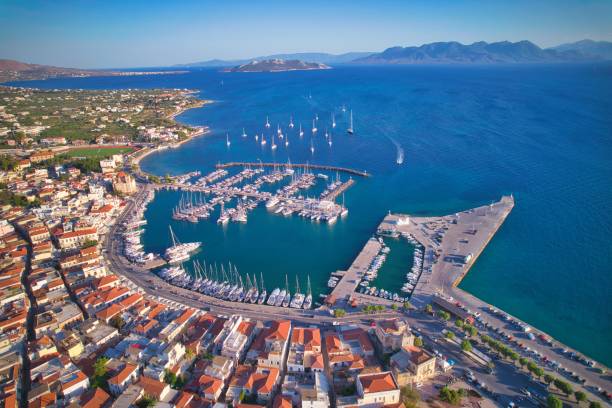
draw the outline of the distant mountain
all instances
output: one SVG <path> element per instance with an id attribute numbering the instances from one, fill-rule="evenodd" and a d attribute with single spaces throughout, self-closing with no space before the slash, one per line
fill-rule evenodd
<path id="1" fill-rule="evenodd" d="M 491 43 L 482 41 L 467 45 L 456 42 L 439 42 L 409 47 L 391 47 L 380 53 L 357 59 L 353 62 L 371 64 L 400 64 L 445 63 L 527 63 L 550 62 L 585 61 L 599 59 L 574 50 L 564 50 L 543 49 L 528 41 L 512 42 L 507 41 Z"/>
<path id="2" fill-rule="evenodd" d="M 13 60 L 0 59 L 0 82 L 27 80 L 32 80 L 45 79 L 53 77 L 67 76 L 76 77 L 98 75 L 108 75 L 108 72 L 100 71 L 92 71 L 70 68 L 64 68 L 44 65 L 30 64 Z"/>
<path id="3" fill-rule="evenodd" d="M 176 65 L 178 67 L 217 67 L 234 66 L 246 64 L 254 60 L 268 60 L 273 59 L 296 60 L 308 61 L 325 64 L 340 64 L 352 62 L 356 59 L 366 57 L 373 54 L 372 52 L 348 52 L 350 53 L 338 54 L 339 55 L 324 53 L 303 53 L 281 54 L 277 54 L 266 56 L 262 56 L 248 59 L 234 60 L 224 60 L 216 59 L 205 61 Z"/>
<path id="4" fill-rule="evenodd" d="M 582 54 L 607 60 L 612 60 L 612 42 L 604 41 L 596 41 L 587 39 L 576 42 L 564 44 L 550 48 L 560 52 L 577 52 Z"/>
<path id="5" fill-rule="evenodd" d="M 330 67 L 324 64 L 314 62 L 305 62 L 298 60 L 270 59 L 261 61 L 257 60 L 231 68 L 226 68 L 224 72 L 275 72 L 301 70 L 313 70 L 330 69 Z"/>

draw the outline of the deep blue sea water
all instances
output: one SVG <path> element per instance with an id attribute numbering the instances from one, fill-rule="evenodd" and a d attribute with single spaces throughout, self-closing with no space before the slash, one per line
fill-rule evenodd
<path id="1" fill-rule="evenodd" d="M 184 113 L 178 119 L 189 124 L 210 126 L 213 134 L 189 142 L 178 149 L 149 156 L 142 164 L 145 170 L 162 175 L 212 169 L 215 163 L 233 160 L 324 163 L 365 169 L 375 177 L 360 180 L 345 194 L 350 216 L 333 226 L 311 223 L 299 218 L 269 215 L 263 207 L 250 214 L 248 224 L 219 227 L 213 221 L 194 224 L 174 222 L 168 218 L 180 195 L 170 192 L 160 193 L 147 212 L 149 223 L 144 239 L 147 250 L 161 251 L 169 242 L 167 226 L 170 222 L 182 241 L 202 240 L 205 247 L 198 257 L 209 262 L 232 262 L 244 273 L 263 273 L 268 287 L 283 285 L 286 273 L 292 286 L 297 273 L 303 286 L 309 273 L 315 291 L 323 290 L 330 272 L 347 267 L 388 210 L 416 214 L 445 214 L 492 202 L 504 194 L 514 193 L 517 206 L 460 286 L 467 290 L 542 329 L 562 341 L 611 366 L 612 362 L 612 268 L 609 263 L 612 256 L 612 65 L 588 65 L 344 67 L 323 71 L 275 73 L 221 73 L 214 70 L 201 70 L 182 75 L 69 79 L 30 82 L 26 85 L 48 88 L 190 88 L 200 90 L 200 96 L 216 103 Z M 409 246 L 393 245 L 390 263 L 379 279 L 387 285 L 399 285 L 402 276 L 410 267 Z M 253 133 L 261 133 L 267 114 L 274 130 L 279 122 L 291 139 L 288 150 L 280 143 L 276 153 L 255 143 Z M 333 148 L 324 144 L 323 133 L 334 111 L 339 127 L 332 132 Z M 314 138 L 315 154 L 310 154 L 310 128 L 313 115 L 319 114 L 319 134 Z M 346 135 L 348 114 L 340 111 L 342 104 L 354 111 L 355 136 Z M 287 128 L 290 115 L 305 128 L 303 141 Z M 406 152 L 404 165 L 396 165 L 396 142 Z M 225 132 L 230 134 L 231 148 L 225 146 Z M 250 137 L 240 138 L 243 126 Z"/>

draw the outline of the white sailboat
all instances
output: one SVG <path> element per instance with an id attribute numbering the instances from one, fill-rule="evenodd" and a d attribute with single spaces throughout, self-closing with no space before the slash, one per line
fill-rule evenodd
<path id="1" fill-rule="evenodd" d="M 265 137 L 262 133 L 261 144 L 263 146 L 267 143 L 265 139 Z"/>
<path id="2" fill-rule="evenodd" d="M 230 147 L 231 143 L 229 139 L 229 134 L 226 133 L 226 143 L 227 147 Z"/>
<path id="3" fill-rule="evenodd" d="M 343 106 L 341 108 L 342 112 L 346 112 L 346 108 L 345 105 L 341 105 Z"/>
<path id="4" fill-rule="evenodd" d="M 280 126 L 280 124 L 278 124 L 277 127 L 277 133 L 279 136 L 282 132 Z"/>
<path id="5" fill-rule="evenodd" d="M 294 124 L 292 118 L 292 116 L 290 116 L 290 119 L 289 128 L 294 128 Z"/>
<path id="6" fill-rule="evenodd" d="M 349 134 L 353 134 L 354 133 L 353 124 L 353 120 L 352 109 L 350 112 L 350 118 L 349 129 L 348 127 L 347 131 Z"/>
<path id="7" fill-rule="evenodd" d="M 245 138 L 247 137 L 247 135 L 244 128 L 243 127 L 242 137 Z"/>
<path id="8" fill-rule="evenodd" d="M 289 145 L 288 135 L 285 139 L 285 147 L 288 147 Z"/>
<path id="9" fill-rule="evenodd" d="M 270 128 L 270 124 L 268 118 L 268 116 L 266 116 L 266 121 L 265 126 L 266 128 Z"/>
<path id="10" fill-rule="evenodd" d="M 328 139 L 328 143 L 329 147 L 332 147 L 332 135 L 330 134 Z"/>
<path id="11" fill-rule="evenodd" d="M 335 114 L 333 112 L 332 115 L 332 128 L 335 128 L 336 126 L 335 118 Z"/>
<path id="12" fill-rule="evenodd" d="M 312 128 L 312 132 L 314 135 L 317 131 L 317 129 L 314 118 L 313 120 Z"/>
<path id="13" fill-rule="evenodd" d="M 275 142 L 274 135 L 272 135 L 272 140 L 271 149 L 274 150 L 278 147 L 277 146 Z"/>
<path id="14" fill-rule="evenodd" d="M 302 129 L 301 123 L 300 122 L 299 129 L 299 135 L 301 138 L 304 134 L 304 133 Z"/>
<path id="15" fill-rule="evenodd" d="M 315 151 L 312 139 L 311 138 L 311 142 L 310 149 L 311 153 L 314 154 L 314 150 Z"/>
<path id="16" fill-rule="evenodd" d="M 259 136 L 257 135 L 259 134 L 255 134 L 255 141 L 258 141 Z"/>

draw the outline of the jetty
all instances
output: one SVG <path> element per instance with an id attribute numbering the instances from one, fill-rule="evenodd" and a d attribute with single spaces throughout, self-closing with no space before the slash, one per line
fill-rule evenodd
<path id="1" fill-rule="evenodd" d="M 341 184 L 340 186 L 326 194 L 321 197 L 322 200 L 334 201 L 337 197 L 353 185 L 355 181 L 351 178 L 349 180 Z"/>
<path id="2" fill-rule="evenodd" d="M 361 171 L 349 168 L 329 165 L 321 165 L 305 163 L 296 164 L 290 163 L 284 163 L 286 164 L 278 163 L 252 162 L 228 162 L 226 163 L 218 163 L 216 166 L 217 169 L 221 169 L 233 167 L 274 167 L 272 168 L 281 167 L 291 168 L 314 169 L 341 172 L 363 177 L 369 177 L 372 175 L 365 171 Z"/>

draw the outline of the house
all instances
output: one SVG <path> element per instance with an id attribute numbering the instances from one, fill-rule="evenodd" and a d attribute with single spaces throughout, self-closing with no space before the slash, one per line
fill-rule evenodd
<path id="1" fill-rule="evenodd" d="M 101 388 L 97 387 L 97 388 L 92 389 L 81 395 L 79 402 L 79 406 L 82 408 L 104 408 L 108 406 L 112 398 Z"/>
<path id="2" fill-rule="evenodd" d="M 88 228 L 80 230 L 65 232 L 56 237 L 59 245 L 62 250 L 76 248 L 81 246 L 85 243 L 89 241 L 98 241 L 98 233 L 96 228 Z"/>
<path id="3" fill-rule="evenodd" d="M 391 372 L 386 372 L 367 374 L 362 374 L 357 377 L 356 385 L 358 397 L 357 405 L 361 407 L 370 407 L 375 408 L 400 403 L 400 390 Z"/>
<path id="4" fill-rule="evenodd" d="M 210 365 L 205 369 L 205 374 L 218 379 L 224 381 L 228 379 L 232 373 L 234 366 L 234 360 L 223 356 L 215 356 L 212 360 Z"/>
<path id="5" fill-rule="evenodd" d="M 205 398 L 213 401 L 217 401 L 223 389 L 224 385 L 223 381 L 217 378 L 213 377 L 209 375 L 202 375 L 198 380 L 198 386 L 200 394 L 204 396 Z"/>
<path id="6" fill-rule="evenodd" d="M 108 380 L 109 388 L 111 393 L 116 396 L 120 395 L 129 385 L 137 380 L 138 376 L 138 365 L 130 363 L 126 363 L 120 371 L 115 375 Z"/>
<path id="7" fill-rule="evenodd" d="M 255 323 L 248 321 L 241 321 L 235 329 L 230 332 L 223 342 L 221 350 L 221 354 L 226 357 L 231 358 L 237 361 L 242 359 L 248 346 L 252 340 L 255 330 Z"/>
<path id="8" fill-rule="evenodd" d="M 264 403 L 270 400 L 277 387 L 280 377 L 280 371 L 278 368 L 266 367 L 258 367 L 256 371 L 250 374 L 245 384 L 244 389 L 247 395 L 257 395 L 257 402 Z"/>
<path id="9" fill-rule="evenodd" d="M 281 321 L 273 321 L 269 327 L 263 330 L 260 334 L 259 340 L 261 344 L 257 344 L 257 349 L 260 350 L 257 357 L 258 365 L 266 367 L 275 367 L 282 370 L 284 360 L 287 354 L 289 340 L 291 329 L 291 322 L 286 320 Z"/>
<path id="10" fill-rule="evenodd" d="M 436 357 L 424 349 L 413 346 L 406 346 L 401 350 L 390 357 L 390 367 L 399 385 L 402 386 L 413 383 L 418 383 L 435 376 Z"/>
<path id="11" fill-rule="evenodd" d="M 414 343 L 414 337 L 405 321 L 398 319 L 384 319 L 376 322 L 375 335 L 382 347 L 384 353 L 387 353 L 399 350 L 405 346 L 412 346 Z"/>
<path id="12" fill-rule="evenodd" d="M 162 382 L 142 375 L 138 383 L 138 384 L 143 390 L 145 395 L 152 397 L 159 401 L 163 401 L 168 395 L 170 391 L 170 386 Z"/>
<path id="13" fill-rule="evenodd" d="M 113 181 L 113 190 L 120 193 L 125 195 L 129 195 L 137 192 L 137 188 L 135 180 L 131 175 L 124 172 L 118 172 L 116 176 Z"/>
<path id="14" fill-rule="evenodd" d="M 319 328 L 294 328 L 292 333 L 287 363 L 287 372 L 298 372 L 323 371 L 324 367 L 323 357 L 321 353 L 321 336 Z"/>

